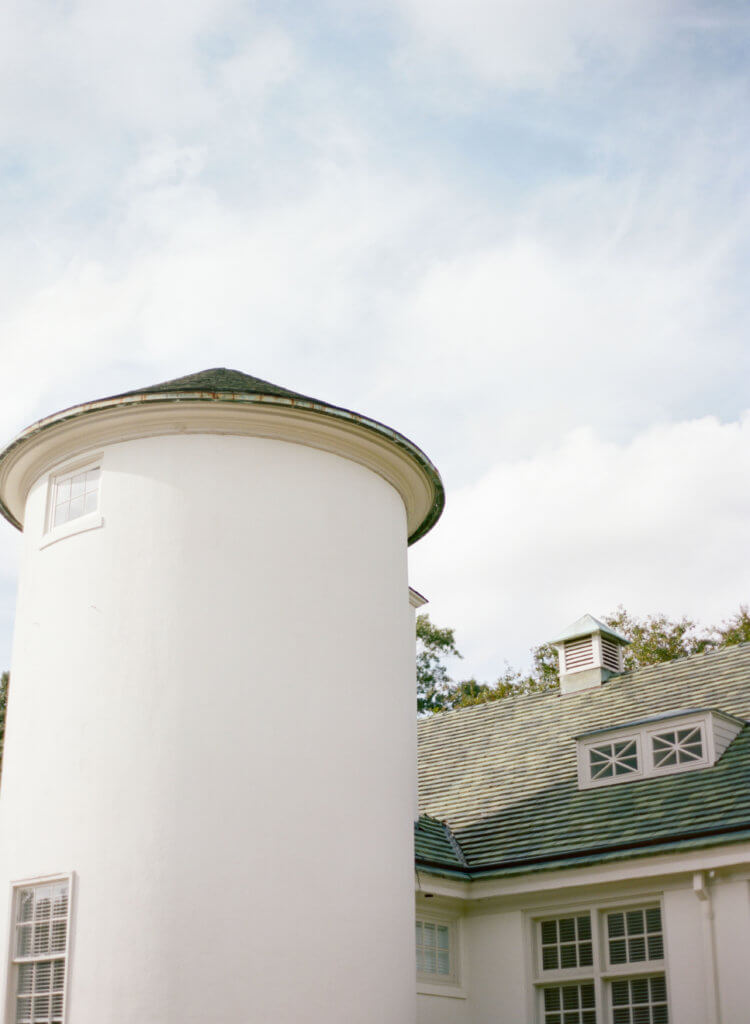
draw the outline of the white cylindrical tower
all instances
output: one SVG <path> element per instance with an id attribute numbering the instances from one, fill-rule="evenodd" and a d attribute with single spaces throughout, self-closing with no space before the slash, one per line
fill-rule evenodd
<path id="1" fill-rule="evenodd" d="M 439 517 L 444 496 L 437 471 L 416 446 L 379 423 L 229 370 L 214 370 L 64 411 L 30 427 L 0 455 L 0 511 L 24 533 L 0 804 L 0 908 L 9 924 L 3 946 L 7 1020 L 91 1024 L 411 1024 L 414 1018 L 413 888 L 414 638 L 406 571 L 407 542 L 424 534 Z"/>

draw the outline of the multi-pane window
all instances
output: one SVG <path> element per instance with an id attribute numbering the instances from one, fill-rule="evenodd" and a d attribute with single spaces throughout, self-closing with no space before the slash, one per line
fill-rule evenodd
<path id="1" fill-rule="evenodd" d="M 449 978 L 451 974 L 450 925 L 432 921 L 416 920 L 416 947 L 417 969 L 419 973 L 434 975 L 443 979 Z"/>
<path id="2" fill-rule="evenodd" d="M 639 771 L 638 752 L 635 737 L 589 747 L 589 764 L 591 780 L 609 779 L 619 776 L 631 774 Z"/>
<path id="3" fill-rule="evenodd" d="M 617 965 L 627 963 L 635 963 L 650 960 L 662 960 L 664 956 L 664 947 L 660 907 L 620 911 L 607 914 L 608 955 L 610 964 Z"/>
<path id="4" fill-rule="evenodd" d="M 704 747 L 701 726 L 697 726 L 677 729 L 652 736 L 652 748 L 654 767 L 659 768 L 677 766 L 704 760 Z"/>
<path id="5" fill-rule="evenodd" d="M 570 984 L 543 988 L 543 1018 L 544 1024 L 597 1024 L 594 986 L 591 982 L 581 984 Z"/>
<path id="6" fill-rule="evenodd" d="M 51 498 L 50 525 L 52 529 L 97 510 L 99 498 L 100 467 L 90 467 L 56 478 L 53 482 Z"/>
<path id="7" fill-rule="evenodd" d="M 15 889 L 14 930 L 12 953 L 15 999 L 13 1022 L 19 1024 L 62 1024 L 64 1014 L 68 943 L 70 882 L 68 878 L 36 884 L 22 885 Z"/>
<path id="8" fill-rule="evenodd" d="M 636 906 L 591 908 L 584 911 L 534 920 L 536 1024 L 669 1024 L 665 968 L 665 947 L 661 908 L 657 903 Z"/>
<path id="9" fill-rule="evenodd" d="M 544 970 L 563 968 L 591 966 L 593 962 L 591 925 L 590 914 L 541 921 L 541 941 L 542 965 Z"/>
<path id="10" fill-rule="evenodd" d="M 666 984 L 664 974 L 650 977 L 614 980 L 611 985 L 613 1024 L 668 1024 L 668 1014 Z"/>

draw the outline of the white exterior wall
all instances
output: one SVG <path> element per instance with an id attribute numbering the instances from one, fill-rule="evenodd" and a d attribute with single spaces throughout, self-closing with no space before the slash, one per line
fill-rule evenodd
<path id="1" fill-rule="evenodd" d="M 669 874 L 669 858 L 660 858 L 659 873 L 649 873 L 646 861 L 633 861 L 611 866 L 608 870 L 572 871 L 508 881 L 504 896 L 472 900 L 470 891 L 454 901 L 455 912 L 461 915 L 464 1000 L 420 994 L 418 1021 L 422 1024 L 544 1024 L 534 997 L 534 917 L 580 912 L 588 908 L 611 909 L 659 902 L 662 908 L 670 1021 L 674 1024 L 746 1024 L 750 1019 L 750 866 L 748 851 L 739 859 L 729 846 L 726 853 L 696 854 L 687 861 L 676 856 Z M 597 1013 L 598 1024 L 609 1024 L 611 1018 L 600 998 Z M 702 899 L 696 892 L 696 873 L 705 882 Z M 585 969 L 569 977 L 578 981 L 588 973 Z M 446 894 L 451 885 L 436 885 Z M 625 976 L 635 977 L 638 972 L 625 970 Z M 718 864 L 712 875 L 709 869 L 712 862 Z M 606 981 L 598 994 L 606 993 Z"/>
<path id="2" fill-rule="evenodd" d="M 406 571 L 406 516 L 402 498 L 383 478 L 357 464 L 320 450 L 276 440 L 191 434 L 126 441 L 103 449 L 101 507 L 105 525 L 41 548 L 47 477 L 36 482 L 28 497 L 0 812 L 0 913 L 7 922 L 9 880 L 66 871 L 76 872 L 67 1024 L 293 1024 L 303 1021 L 361 1024 L 411 1022 L 415 1016 L 412 863 L 414 728 L 414 638 Z M 7 928 L 2 926 L 2 957 L 7 962 Z"/>

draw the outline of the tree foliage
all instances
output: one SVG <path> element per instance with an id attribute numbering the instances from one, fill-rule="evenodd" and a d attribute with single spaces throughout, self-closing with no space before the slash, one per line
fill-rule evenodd
<path id="1" fill-rule="evenodd" d="M 417 703 L 418 713 L 422 714 L 444 709 L 444 697 L 450 690 L 453 684 L 444 660 L 450 657 L 461 658 L 460 654 L 456 648 L 453 629 L 437 627 L 431 621 L 428 614 L 418 614 L 416 621 L 417 651 Z"/>
<path id="2" fill-rule="evenodd" d="M 6 714 L 9 688 L 10 676 L 8 671 L 5 671 L 0 674 L 0 772 L 2 769 L 2 754 L 4 745 Z"/>
<path id="3" fill-rule="evenodd" d="M 444 660 L 446 656 L 460 658 L 453 629 L 436 627 L 425 613 L 417 618 L 418 653 L 417 657 L 418 709 L 420 714 L 436 712 L 486 703 L 511 696 L 553 689 L 559 686 L 557 650 L 547 642 L 532 649 L 532 668 L 527 674 L 506 665 L 494 683 L 479 682 L 474 678 L 456 682 L 450 676 Z M 695 621 L 685 617 L 673 619 L 659 612 L 642 618 L 629 614 L 622 606 L 603 620 L 631 641 L 625 651 L 625 670 L 675 659 L 750 641 L 750 606 L 741 605 L 737 613 L 717 626 L 702 628 Z"/>

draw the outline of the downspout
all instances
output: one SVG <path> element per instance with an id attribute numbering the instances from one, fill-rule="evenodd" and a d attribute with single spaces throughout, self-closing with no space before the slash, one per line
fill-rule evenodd
<path id="1" fill-rule="evenodd" d="M 713 905 L 710 887 L 710 881 L 715 872 L 698 871 L 693 874 L 693 891 L 701 903 L 702 911 L 702 925 L 704 980 L 706 995 L 707 1024 L 721 1024 L 721 1013 L 719 995 L 718 972 L 715 937 Z"/>

